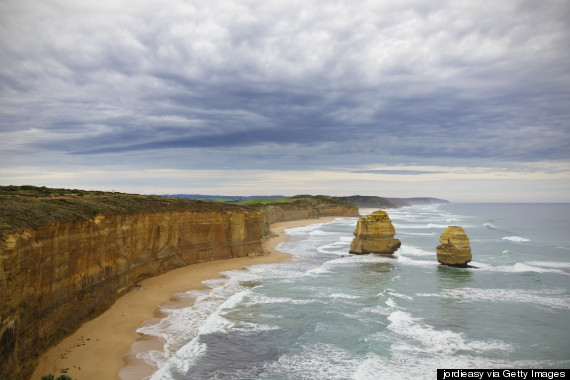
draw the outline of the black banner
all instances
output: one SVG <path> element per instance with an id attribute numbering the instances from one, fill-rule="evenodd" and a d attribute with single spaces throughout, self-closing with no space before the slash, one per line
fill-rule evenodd
<path id="1" fill-rule="evenodd" d="M 437 369 L 437 380 L 444 380 L 467 379 L 521 379 L 525 380 L 530 379 L 547 379 L 549 380 L 570 378 L 569 371 L 568 369 Z"/>

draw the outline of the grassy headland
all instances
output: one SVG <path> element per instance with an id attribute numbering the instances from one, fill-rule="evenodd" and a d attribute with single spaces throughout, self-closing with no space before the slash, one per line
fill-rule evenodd
<path id="1" fill-rule="evenodd" d="M 72 189 L 60 189 L 31 186 L 0 186 L 0 232 L 7 230 L 21 228 L 31 228 L 35 229 L 48 224 L 65 221 L 88 220 L 99 214 L 107 215 L 112 214 L 126 214 L 142 212 L 179 211 L 219 211 L 244 210 L 260 211 L 271 206 L 278 206 L 285 209 L 292 207 L 308 207 L 315 208 L 334 205 L 339 206 L 353 206 L 334 197 L 322 196 L 300 195 L 288 198 L 260 198 L 250 199 L 237 203 L 228 203 L 217 201 L 206 201 L 194 199 L 148 195 L 128 194 L 116 192 L 91 191 Z"/>

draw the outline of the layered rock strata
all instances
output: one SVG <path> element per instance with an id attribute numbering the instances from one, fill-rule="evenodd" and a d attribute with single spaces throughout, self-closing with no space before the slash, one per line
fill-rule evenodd
<path id="1" fill-rule="evenodd" d="M 297 220 L 310 219 L 317 219 L 321 217 L 333 216 L 354 217 L 359 215 L 358 207 L 347 204 L 344 206 L 336 206 L 332 205 L 328 206 L 308 207 L 267 206 L 261 211 L 263 220 L 262 235 L 266 237 L 271 235 L 270 225 L 274 223 Z"/>
<path id="2" fill-rule="evenodd" d="M 197 210 L 124 213 L 99 215 L 88 220 L 60 221 L 34 228 L 19 228 L 2 232 L 0 244 L 0 379 L 26 379 L 31 375 L 40 354 L 72 332 L 84 322 L 100 314 L 111 306 L 115 300 L 142 280 L 181 266 L 206 261 L 262 254 L 261 238 L 269 235 L 269 225 L 276 222 L 330 216 L 350 216 L 359 215 L 356 206 L 278 207 L 256 211 L 234 208 L 221 210 L 199 204 Z"/>
<path id="3" fill-rule="evenodd" d="M 388 215 L 385 211 L 376 211 L 369 215 L 363 216 L 359 218 L 356 229 L 354 232 L 355 237 L 351 244 L 349 252 L 352 254 L 365 254 L 369 253 L 390 254 L 394 253 L 401 245 L 400 239 L 394 239 L 395 229 Z"/>
<path id="4" fill-rule="evenodd" d="M 445 265 L 453 266 L 466 267 L 468 263 L 472 260 L 472 256 L 469 239 L 461 226 L 450 226 L 441 234 L 440 241 L 441 244 L 436 248 L 438 262 Z"/>
<path id="5" fill-rule="evenodd" d="M 26 378 L 32 371 L 39 354 L 73 331 L 83 322 L 103 312 L 119 297 L 143 279 L 184 265 L 212 260 L 262 254 L 261 238 L 262 218 L 258 212 L 173 212 L 125 214 L 105 216 L 99 215 L 88 221 L 60 222 L 37 229 L 27 229 L 3 235 L 0 253 L 0 378 Z"/>

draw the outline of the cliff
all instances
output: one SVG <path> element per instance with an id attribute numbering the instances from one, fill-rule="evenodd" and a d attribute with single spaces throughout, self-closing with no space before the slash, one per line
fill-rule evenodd
<path id="1" fill-rule="evenodd" d="M 388 215 L 385 211 L 376 211 L 369 215 L 363 216 L 359 218 L 356 229 L 354 232 L 355 237 L 352 242 L 350 248 L 349 253 L 354 254 L 365 254 L 369 253 L 390 254 L 394 253 L 401 245 L 400 240 L 394 238 L 395 230 Z"/>
<path id="2" fill-rule="evenodd" d="M 28 374 L 33 368 L 36 356 L 70 333 L 84 321 L 103 312 L 120 296 L 145 277 L 153 276 L 177 267 L 203 261 L 245 256 L 262 252 L 260 234 L 262 219 L 259 213 L 242 212 L 163 212 L 105 216 L 101 214 L 88 221 L 60 222 L 34 230 L 28 229 L 4 235 L 1 244 L 0 277 L 2 364 L 2 374 Z"/>
<path id="3" fill-rule="evenodd" d="M 269 234 L 269 224 L 280 221 L 319 217 L 325 215 L 353 216 L 358 214 L 358 209 L 350 205 L 311 199 L 294 200 L 285 205 L 265 205 L 258 207 L 241 207 L 209 202 L 112 193 L 10 186 L 0 188 L 0 379 L 25 378 L 30 376 L 40 354 L 76 329 L 82 323 L 102 313 L 120 296 L 144 279 L 184 265 L 205 261 L 262 254 L 261 237 Z"/>
<path id="4" fill-rule="evenodd" d="M 260 204 L 250 203 L 250 205 L 258 208 L 262 215 L 263 219 L 262 235 L 266 237 L 271 235 L 270 225 L 277 222 L 307 219 L 315 219 L 320 217 L 331 216 L 358 217 L 359 213 L 357 206 L 341 201 L 334 197 L 322 196 L 313 196 L 302 195 L 288 198 L 288 201 L 284 200 Z"/>

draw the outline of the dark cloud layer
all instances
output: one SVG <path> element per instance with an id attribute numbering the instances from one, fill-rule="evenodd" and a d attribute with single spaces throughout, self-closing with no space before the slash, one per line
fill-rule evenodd
<path id="1" fill-rule="evenodd" d="M 30 160 L 29 151 L 38 151 L 37 161 L 43 152 L 59 152 L 78 160 L 129 160 L 128 152 L 147 152 L 150 161 L 158 157 L 180 168 L 266 168 L 323 167 L 329 164 L 358 167 L 366 163 L 440 164 L 452 161 L 497 163 L 567 160 L 570 152 L 570 4 L 565 0 L 495 2 L 421 1 L 372 1 L 357 6 L 351 1 L 165 1 L 55 1 L 8 0 L 0 3 L 0 131 L 7 136 L 2 146 L 11 166 Z M 215 160 L 178 162 L 180 152 L 213 150 L 217 151 Z"/>

